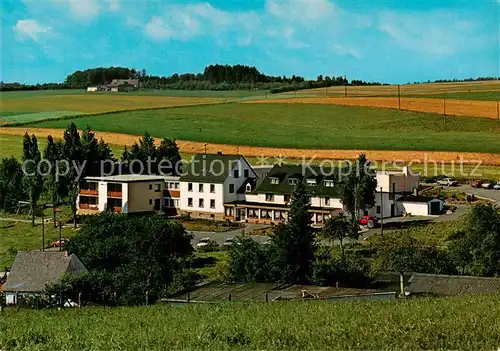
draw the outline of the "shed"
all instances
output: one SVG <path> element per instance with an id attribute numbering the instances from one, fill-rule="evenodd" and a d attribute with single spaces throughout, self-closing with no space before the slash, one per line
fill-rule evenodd
<path id="1" fill-rule="evenodd" d="M 401 203 L 403 208 L 405 212 L 416 216 L 420 216 L 439 215 L 443 211 L 444 203 L 443 201 L 437 198 L 423 196 L 413 195 L 409 195 L 399 198 L 397 201 Z"/>
<path id="2" fill-rule="evenodd" d="M 408 282 L 408 286 L 404 290 L 410 295 L 421 295 L 444 296 L 466 296 L 487 293 L 496 293 L 500 292 L 500 278 L 488 277 L 460 276 L 427 274 L 414 273 Z"/>
<path id="3" fill-rule="evenodd" d="M 72 254 L 70 255 L 65 251 L 19 251 L 17 254 L 9 275 L 3 287 L 6 297 L 7 304 L 16 304 L 16 296 L 19 296 L 42 293 L 47 284 L 55 283 L 59 280 L 66 274 L 79 275 L 88 271 L 76 255 Z"/>

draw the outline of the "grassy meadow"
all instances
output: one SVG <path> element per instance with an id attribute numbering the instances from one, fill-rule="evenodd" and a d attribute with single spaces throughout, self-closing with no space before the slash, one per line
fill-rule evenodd
<path id="1" fill-rule="evenodd" d="M 433 349 L 496 350 L 500 345 L 500 320 L 499 316 L 500 294 L 487 296 L 433 299 L 429 298 L 388 301 L 329 302 L 287 302 L 243 304 L 233 303 L 176 306 L 159 304 L 154 306 L 129 308 L 93 308 L 57 310 L 20 310 L 8 309 L 0 320 L 0 349 L 75 350 L 91 349 L 98 350 L 110 349 L 130 350 L 201 349 L 222 350 L 233 349 L 256 350 L 296 350 L 399 349 L 410 350 Z"/>
<path id="2" fill-rule="evenodd" d="M 283 147 L 298 148 L 396 150 L 446 151 L 500 153 L 500 124 L 496 120 L 461 117 L 446 117 L 434 114 L 365 107 L 309 104 L 238 104 L 235 103 L 127 112 L 88 116 L 78 118 L 46 121 L 32 124 L 29 126 L 45 128 L 66 128 L 70 121 L 74 121 L 80 129 L 89 124 L 93 130 L 141 135 L 146 129 L 155 136 L 213 143 L 236 144 L 254 146 Z"/>
<path id="3" fill-rule="evenodd" d="M 4 267 L 10 267 L 14 260 L 17 251 L 21 251 L 41 249 L 42 245 L 42 226 L 38 217 L 37 220 L 37 224 L 33 227 L 31 223 L 9 221 L 3 220 L 0 216 L 0 271 L 3 271 Z M 45 247 L 49 247 L 51 242 L 59 239 L 59 229 L 53 227 L 53 223 L 45 223 Z M 62 233 L 62 237 L 71 237 L 75 233 L 73 229 L 67 228 L 63 228 Z"/>

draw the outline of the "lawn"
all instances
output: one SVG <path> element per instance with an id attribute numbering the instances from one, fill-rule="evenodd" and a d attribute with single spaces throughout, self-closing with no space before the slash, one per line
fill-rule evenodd
<path id="1" fill-rule="evenodd" d="M 499 315 L 500 295 L 457 298 L 429 298 L 387 301 L 334 302 L 294 302 L 241 304 L 228 302 L 214 305 L 159 305 L 146 307 L 94 308 L 55 310 L 20 310 L 8 309 L 0 321 L 0 349 L 34 349 L 53 350 L 57 349 L 78 350 L 86 349 L 103 350 L 141 350 L 190 349 L 224 350 L 231 349 L 258 350 L 320 350 L 333 349 L 380 350 L 384 349 L 405 350 L 436 349 L 473 350 L 497 350 L 500 344 L 500 320 Z"/>
<path id="2" fill-rule="evenodd" d="M 2 220 L 0 217 L 0 270 L 3 271 L 4 267 L 9 267 L 13 262 L 17 251 L 21 250 L 33 250 L 40 249 L 42 245 L 42 226 L 39 222 L 39 217 L 37 224 L 33 227 L 31 223 L 8 221 Z M 50 243 L 59 239 L 59 229 L 54 228 L 53 223 L 45 223 L 45 243 L 46 247 L 49 247 Z M 62 233 L 62 237 L 71 237 L 76 232 L 69 228 L 63 228 Z M 2 215 L 2 219 L 6 216 Z M 9 215 L 8 217 L 13 217 Z"/>
<path id="3" fill-rule="evenodd" d="M 234 104 L 213 105 L 126 112 L 89 116 L 72 119 L 80 129 L 89 124 L 94 131 L 117 132 L 138 135 L 147 130 L 155 136 L 213 143 L 236 144 L 254 146 L 302 148 L 389 150 L 414 150 L 500 153 L 500 124 L 497 120 L 461 117 L 447 117 L 445 122 L 442 115 L 366 107 L 307 104 Z M 31 124 L 36 127 L 55 128 L 66 128 L 69 120 L 54 120 Z"/>

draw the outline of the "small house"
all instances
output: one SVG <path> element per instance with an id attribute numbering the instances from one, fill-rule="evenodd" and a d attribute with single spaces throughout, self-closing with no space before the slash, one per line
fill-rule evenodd
<path id="1" fill-rule="evenodd" d="M 47 284 L 53 284 L 60 280 L 65 274 L 78 275 L 88 271 L 76 255 L 72 254 L 70 255 L 65 251 L 19 251 L 17 254 L 9 275 L 3 287 L 7 304 L 16 304 L 19 297 L 29 295 L 36 295 L 43 292 Z"/>
<path id="2" fill-rule="evenodd" d="M 444 296 L 469 296 L 477 294 L 496 293 L 500 293 L 500 278 L 496 277 L 455 276 L 451 275 L 423 274 L 421 273 L 413 273 L 405 290 L 408 295 Z"/>

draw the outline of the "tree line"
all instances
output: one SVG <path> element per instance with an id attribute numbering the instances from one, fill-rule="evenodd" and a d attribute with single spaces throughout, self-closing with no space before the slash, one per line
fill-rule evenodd
<path id="1" fill-rule="evenodd" d="M 84 89 L 90 86 L 109 84 L 114 79 L 139 79 L 141 88 L 146 89 L 200 90 L 270 90 L 274 92 L 287 91 L 299 89 L 324 87 L 344 85 L 379 85 L 379 82 L 367 82 L 360 80 L 353 80 L 349 82 L 345 76 L 332 77 L 320 75 L 314 80 L 307 80 L 303 77 L 298 75 L 286 76 L 272 76 L 261 73 L 256 67 L 238 64 L 234 65 L 226 65 L 217 64 L 206 66 L 202 73 L 175 73 L 169 76 L 148 75 L 145 69 L 137 70 L 133 68 L 117 67 L 101 67 L 75 71 L 67 76 L 63 83 L 52 83 L 33 85 L 25 85 L 17 83 L 0 83 L 0 90 L 6 91 L 11 90 L 75 89 Z"/>
<path id="2" fill-rule="evenodd" d="M 40 202 L 41 196 L 52 204 L 54 221 L 55 226 L 55 211 L 58 204 L 68 203 L 71 208 L 75 228 L 77 217 L 77 201 L 80 183 L 86 176 L 100 176 L 102 171 L 106 174 L 140 172 L 138 169 L 129 169 L 128 164 L 133 160 L 141 161 L 143 165 L 148 164 L 148 158 L 152 160 L 151 172 L 155 175 L 158 171 L 157 166 L 161 160 L 168 160 L 169 168 L 165 167 L 161 170 L 165 174 L 175 174 L 181 165 L 179 150 L 175 140 L 164 138 L 157 147 L 154 139 L 146 131 L 144 136 L 129 149 L 125 145 L 120 161 L 124 161 L 124 167 L 117 168 L 114 163 L 118 161 L 114 156 L 110 147 L 102 138 L 98 140 L 89 125 L 80 133 L 74 123 L 70 123 L 68 127 L 63 134 L 63 138 L 56 141 L 50 134 L 47 138 L 47 145 L 43 151 L 39 149 L 37 137 L 26 133 L 23 139 L 23 150 L 22 165 L 15 157 L 7 157 L 0 160 L 0 211 L 13 211 L 18 208 L 19 201 L 26 200 L 29 204 L 32 217 L 32 224 L 35 225 L 35 214 L 40 211 Z"/>

